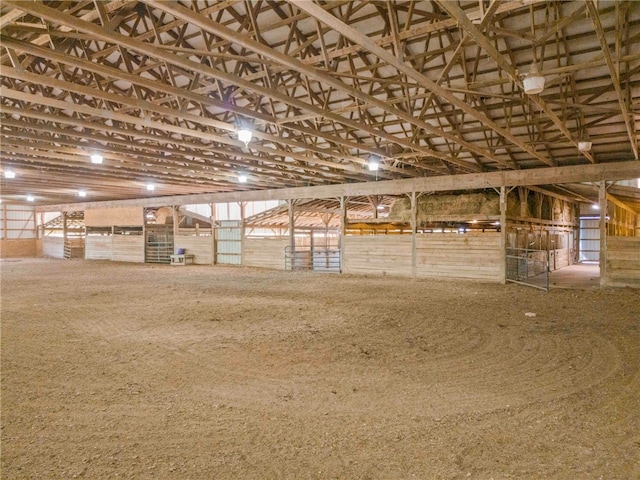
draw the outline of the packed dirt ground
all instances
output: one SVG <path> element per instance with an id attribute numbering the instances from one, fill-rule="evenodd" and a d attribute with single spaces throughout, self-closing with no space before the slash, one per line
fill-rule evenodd
<path id="1" fill-rule="evenodd" d="M 548 293 L 520 286 L 284 272 L 229 267 L 141 265 L 108 262 L 24 259 L 1 261 L 2 289 L 2 479 L 367 479 L 640 479 L 640 291 L 630 289 L 554 290 Z"/>

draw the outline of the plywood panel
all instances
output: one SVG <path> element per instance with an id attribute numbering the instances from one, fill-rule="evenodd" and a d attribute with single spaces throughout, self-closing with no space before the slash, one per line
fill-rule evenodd
<path id="1" fill-rule="evenodd" d="M 194 264 L 202 264 L 211 265 L 213 262 L 213 239 L 209 236 L 189 236 L 179 235 L 174 237 L 174 245 L 176 249 L 181 248 L 185 248 L 185 253 L 194 255 Z"/>
<path id="2" fill-rule="evenodd" d="M 500 268 L 502 257 L 500 249 L 500 233 L 467 233 L 463 234 L 449 233 L 422 234 L 416 237 L 416 260 L 417 266 L 416 273 L 417 277 L 428 278 L 457 278 L 500 282 Z"/>
<path id="3" fill-rule="evenodd" d="M 112 236 L 90 236 L 92 235 L 86 237 L 85 242 L 85 259 L 98 260 L 111 260 L 113 255 Z"/>
<path id="4" fill-rule="evenodd" d="M 0 258 L 32 257 L 36 257 L 37 251 L 37 243 L 35 237 L 30 239 L 24 239 L 2 240 L 0 242 Z"/>
<path id="5" fill-rule="evenodd" d="M 144 222 L 143 215 L 143 207 L 124 207 L 122 208 L 113 208 L 89 209 L 85 210 L 84 214 L 85 226 L 90 227 L 126 226 L 142 226 Z"/>
<path id="6" fill-rule="evenodd" d="M 347 236 L 343 238 L 342 246 L 343 250 L 343 262 L 342 269 L 343 273 L 356 274 L 412 276 L 411 235 L 399 235 L 389 236 L 375 235 L 373 236 Z"/>
<path id="7" fill-rule="evenodd" d="M 627 286 L 640 288 L 640 237 L 623 237 L 607 236 L 606 243 L 606 254 L 605 285 L 612 286 Z"/>
<path id="8" fill-rule="evenodd" d="M 61 237 L 45 237 L 42 242 L 43 248 L 43 257 L 60 258 L 64 258 L 64 239 Z"/>
<path id="9" fill-rule="evenodd" d="M 112 261 L 133 262 L 137 262 L 144 263 L 144 237 L 140 235 L 116 235 L 112 237 L 113 252 L 112 257 Z"/>
<path id="10" fill-rule="evenodd" d="M 285 269 L 285 248 L 289 245 L 290 239 L 287 237 L 259 238 L 245 237 L 243 245 L 243 253 L 242 262 L 243 266 L 257 267 L 282 270 Z"/>

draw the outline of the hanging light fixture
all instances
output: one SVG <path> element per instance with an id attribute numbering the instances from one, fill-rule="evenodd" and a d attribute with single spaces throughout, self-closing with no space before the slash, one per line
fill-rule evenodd
<path id="1" fill-rule="evenodd" d="M 241 183 L 246 183 L 247 181 L 247 175 L 243 173 L 239 173 L 241 174 L 238 174 L 238 182 Z"/>
<path id="2" fill-rule="evenodd" d="M 377 157 L 374 156 L 370 158 L 368 164 L 368 169 L 371 171 L 378 171 L 379 169 L 379 165 L 380 165 L 379 161 Z"/>
<path id="3" fill-rule="evenodd" d="M 95 153 L 91 155 L 90 160 L 91 158 L 91 163 L 96 164 L 102 164 L 103 160 L 103 156 L 97 153 Z"/>
<path id="4" fill-rule="evenodd" d="M 248 145 L 252 138 L 252 131 L 244 127 L 239 129 L 237 133 L 238 137 L 238 139 L 244 143 L 246 148 Z"/>
<path id="5" fill-rule="evenodd" d="M 82 190 L 79 190 L 77 194 L 80 197 L 86 197 L 87 194 L 86 191 Z"/>
<path id="6" fill-rule="evenodd" d="M 155 185 L 152 183 L 148 183 L 146 186 L 147 191 L 154 191 L 155 189 Z"/>
<path id="7" fill-rule="evenodd" d="M 35 201 L 35 197 L 33 195 L 29 194 L 26 196 L 26 200 L 29 202 L 31 202 Z"/>
<path id="8" fill-rule="evenodd" d="M 541 93 L 544 89 L 545 83 L 545 78 L 538 70 L 535 60 L 534 60 L 528 73 L 524 76 L 523 81 L 524 92 L 530 95 L 537 94 Z"/>
<path id="9" fill-rule="evenodd" d="M 16 173 L 12 170 L 5 170 L 4 173 L 4 177 L 8 179 L 13 179 L 16 177 Z"/>
<path id="10" fill-rule="evenodd" d="M 592 146 L 592 142 L 586 139 L 582 140 L 578 142 L 578 147 L 579 151 L 584 152 L 590 151 Z"/>

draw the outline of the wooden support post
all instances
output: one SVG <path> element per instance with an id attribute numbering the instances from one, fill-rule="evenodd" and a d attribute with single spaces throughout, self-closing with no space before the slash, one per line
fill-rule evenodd
<path id="1" fill-rule="evenodd" d="M 0 238 L 3 239 L 9 238 L 7 236 L 7 219 L 6 204 L 2 204 L 1 206 L 2 210 L 2 229 Z"/>
<path id="2" fill-rule="evenodd" d="M 504 185 L 500 187 L 500 250 L 501 254 L 500 267 L 500 280 L 502 284 L 506 284 L 506 246 L 507 224 L 506 216 L 507 212 L 507 199 L 506 188 Z"/>
<path id="3" fill-rule="evenodd" d="M 287 200 L 288 205 L 289 225 L 289 244 L 293 255 L 293 251 L 295 248 L 295 230 L 294 207 L 294 200 L 290 199 L 291 200 Z"/>
<path id="4" fill-rule="evenodd" d="M 63 242 L 66 243 L 67 241 L 68 232 L 67 219 L 67 212 L 65 211 L 62 212 L 63 232 Z"/>
<path id="5" fill-rule="evenodd" d="M 212 259 L 211 264 L 214 265 L 217 263 L 217 229 L 215 228 L 216 218 L 216 203 L 210 203 L 211 214 L 210 216 L 211 228 L 212 250 Z"/>
<path id="6" fill-rule="evenodd" d="M 173 230 L 173 234 L 174 238 L 178 236 L 179 230 L 179 211 L 178 213 L 179 206 L 175 205 L 172 208 Z"/>
<path id="7" fill-rule="evenodd" d="M 240 241 L 240 245 L 241 253 L 240 251 L 241 259 L 240 264 L 242 264 L 244 258 L 243 251 L 244 253 L 245 235 L 245 214 L 246 202 L 239 202 L 240 207 L 241 221 L 241 226 L 240 230 L 241 236 Z"/>
<path id="8" fill-rule="evenodd" d="M 529 190 L 525 187 L 518 187 L 518 192 L 520 203 L 520 216 L 523 218 L 529 217 L 528 212 L 528 198 Z"/>
<path id="9" fill-rule="evenodd" d="M 344 262 L 344 252 L 343 254 L 344 241 L 346 234 L 346 228 L 348 220 L 347 215 L 347 209 L 348 197 L 340 197 L 340 219 L 341 217 L 340 226 L 339 251 L 340 271 L 342 274 Z"/>
<path id="10" fill-rule="evenodd" d="M 600 227 L 600 249 L 599 256 L 600 278 L 600 285 L 603 286 L 606 284 L 606 250 L 607 224 L 607 203 L 606 180 L 601 180 L 599 187 L 599 197 L 600 219 L 599 225 Z"/>
<path id="11" fill-rule="evenodd" d="M 417 275 L 417 254 L 416 250 L 417 218 L 417 209 L 416 192 L 412 191 L 410 196 L 411 206 L 411 244 L 412 266 L 412 278 L 416 279 Z"/>

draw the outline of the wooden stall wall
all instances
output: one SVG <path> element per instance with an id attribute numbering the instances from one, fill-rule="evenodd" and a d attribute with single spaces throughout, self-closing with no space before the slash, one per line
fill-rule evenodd
<path id="1" fill-rule="evenodd" d="M 114 235 L 112 238 L 112 261 L 131 262 L 144 263 L 145 259 L 144 244 L 144 236 L 138 235 Z"/>
<path id="2" fill-rule="evenodd" d="M 605 286 L 629 287 L 640 288 L 640 237 L 629 237 L 607 236 L 606 243 Z"/>
<path id="3" fill-rule="evenodd" d="M 495 282 L 501 282 L 500 268 L 503 254 L 500 249 L 500 232 L 473 233 L 469 232 L 464 234 L 448 233 L 439 233 L 416 235 L 416 276 L 424 278 L 444 278 L 467 279 Z"/>
<path id="4" fill-rule="evenodd" d="M 211 236 L 196 236 L 178 235 L 174 237 L 174 245 L 176 250 L 179 248 L 184 248 L 187 254 L 194 254 L 194 264 L 211 265 L 213 264 L 213 240 Z"/>
<path id="5" fill-rule="evenodd" d="M 412 276 L 412 268 L 411 235 L 373 235 L 371 236 L 347 236 L 343 238 L 342 245 L 343 251 L 342 262 L 342 272 L 348 274 L 392 275 L 397 276 Z"/>
<path id="6" fill-rule="evenodd" d="M 106 236 L 87 236 L 85 240 L 85 259 L 92 260 L 111 260 L 113 251 L 112 238 L 110 235 Z"/>
<path id="7" fill-rule="evenodd" d="M 64 238 L 60 237 L 45 237 L 42 241 L 43 256 L 51 258 L 64 258 Z"/>
<path id="8" fill-rule="evenodd" d="M 37 253 L 37 242 L 35 238 L 30 238 L 28 239 L 6 239 L 0 240 L 0 258 L 32 257 L 36 257 Z"/>
<path id="9" fill-rule="evenodd" d="M 285 249 L 289 244 L 290 240 L 288 236 L 282 237 L 273 237 L 259 238 L 245 237 L 243 242 L 242 257 L 242 266 L 255 267 L 281 270 L 285 270 Z"/>

